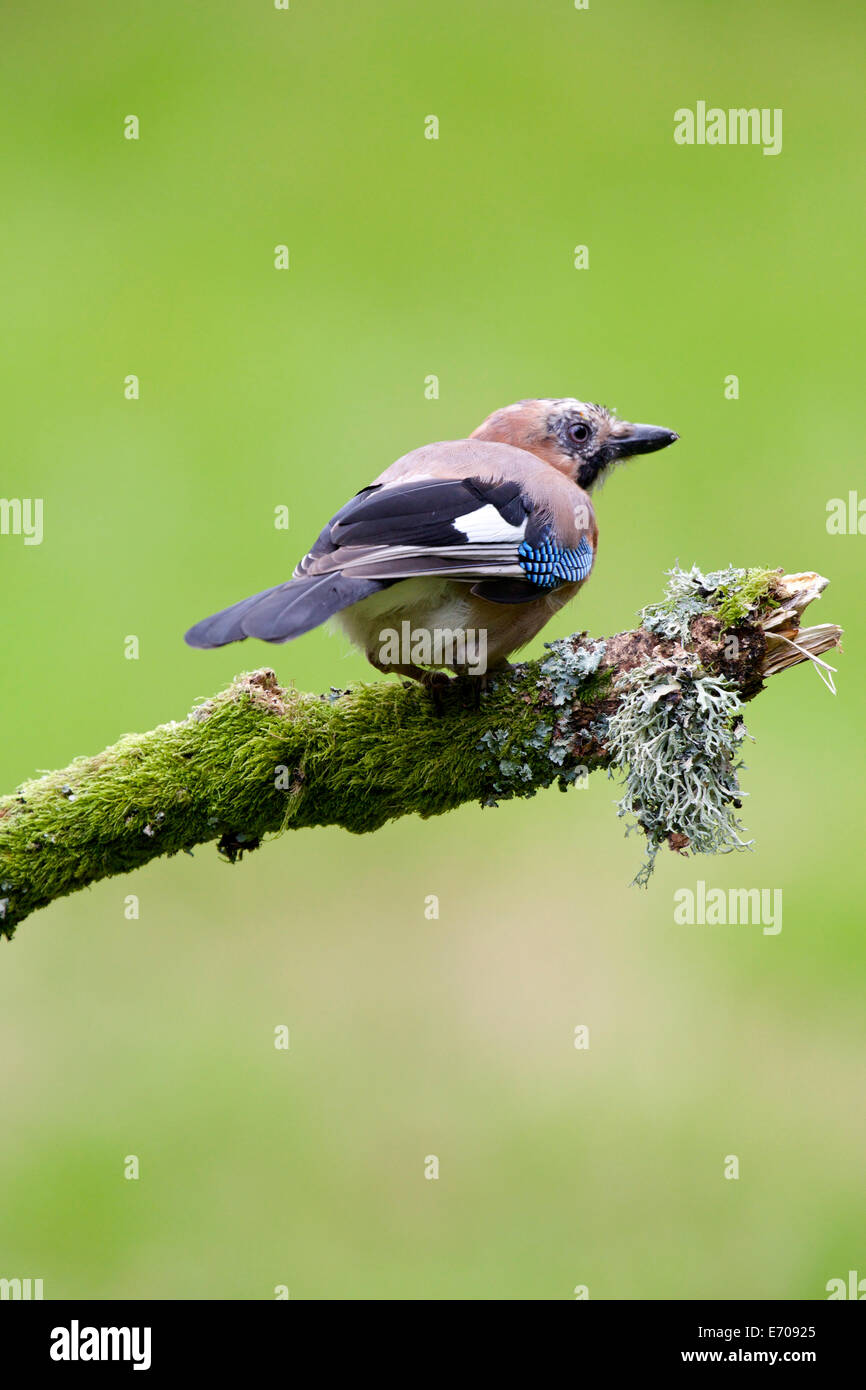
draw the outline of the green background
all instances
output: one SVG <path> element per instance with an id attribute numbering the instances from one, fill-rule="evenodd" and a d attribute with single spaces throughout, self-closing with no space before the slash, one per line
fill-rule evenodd
<path id="1" fill-rule="evenodd" d="M 755 853 L 701 861 L 665 854 L 647 893 L 628 886 L 642 852 L 614 815 L 615 784 L 597 776 L 589 790 L 394 824 L 368 838 L 320 830 L 287 835 L 232 869 L 209 847 L 100 884 L 33 917 L 0 952 L 0 1277 L 43 1277 L 46 1297 L 270 1298 L 281 1283 L 297 1298 L 570 1298 L 579 1283 L 595 1298 L 824 1298 L 826 1280 L 865 1268 L 862 654 L 857 637 L 866 536 L 828 536 L 825 505 L 863 483 L 863 369 L 852 351 L 862 300 L 862 7 L 852 3 L 603 3 L 578 12 L 568 0 L 376 1 L 114 5 L 9 6 L 2 22 L 2 85 L 11 137 L 4 158 L 3 496 L 45 498 L 44 544 L 2 535 L 2 788 L 172 717 L 256 664 L 307 690 L 376 677 L 340 637 L 320 630 L 290 646 L 186 650 L 184 628 L 218 607 L 285 578 L 326 519 L 395 457 L 425 441 L 465 436 L 492 409 L 526 395 L 575 395 L 681 432 L 679 445 L 620 470 L 597 500 L 602 542 L 593 580 L 543 636 L 625 629 L 674 561 L 816 569 L 833 581 L 813 618 L 849 627 L 836 700 L 807 667 L 779 676 L 750 710 L 745 815 Z M 674 145 L 673 111 L 697 103 L 784 108 L 784 152 Z M 672 894 L 702 878 L 711 886 L 783 888 L 784 928 L 675 926 Z M 290 271 L 273 269 L 275 244 L 290 246 Z M 291 1028 L 291 1051 L 274 1050 L 276 1025 Z M 277 505 L 290 506 L 289 535 L 272 525 Z M 141 400 L 123 399 L 127 374 L 140 376 Z M 123 1179 L 125 1155 L 139 1156 L 140 1181 Z M 140 140 L 123 139 L 125 115 L 140 117 Z M 573 269 L 574 245 L 589 246 L 589 270 Z M 590 1027 L 590 1050 L 574 1050 L 575 1025 Z M 724 399 L 726 374 L 740 376 L 740 400 Z M 739 1181 L 722 1176 L 728 1154 L 740 1158 Z M 439 141 L 423 138 L 428 114 L 440 118 Z M 440 1180 L 424 1180 L 428 1154 L 439 1156 Z M 129 893 L 140 896 L 140 920 L 124 918 Z M 429 373 L 440 376 L 440 399 L 423 397 Z M 440 897 L 439 920 L 424 918 L 426 895 Z M 140 638 L 140 660 L 123 658 L 129 634 Z"/>

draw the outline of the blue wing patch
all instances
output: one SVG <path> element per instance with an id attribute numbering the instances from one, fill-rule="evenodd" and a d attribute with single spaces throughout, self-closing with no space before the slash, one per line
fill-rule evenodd
<path id="1" fill-rule="evenodd" d="M 535 547 L 524 541 L 518 548 L 519 562 L 529 580 L 540 588 L 553 589 L 564 583 L 580 582 L 589 575 L 593 562 L 593 551 L 585 536 L 581 537 L 576 549 L 564 549 L 556 546 L 546 534 Z"/>

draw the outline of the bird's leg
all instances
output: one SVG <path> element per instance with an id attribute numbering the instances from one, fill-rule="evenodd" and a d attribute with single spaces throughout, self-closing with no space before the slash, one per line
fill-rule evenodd
<path id="1" fill-rule="evenodd" d="M 503 660 L 499 662 L 492 668 L 480 674 L 474 674 L 465 668 L 457 672 L 457 681 L 464 707 L 476 710 L 480 708 L 482 698 L 489 688 L 496 675 L 511 669 L 509 662 Z"/>
<path id="2" fill-rule="evenodd" d="M 383 664 L 374 653 L 368 651 L 366 655 L 368 662 L 376 669 L 385 674 L 394 674 L 398 676 L 407 678 L 422 684 L 426 684 L 428 676 L 432 673 L 412 664 Z"/>
<path id="3" fill-rule="evenodd" d="M 429 693 L 436 713 L 443 716 L 449 703 L 449 692 L 453 690 L 459 696 L 460 704 L 464 709 L 479 710 L 482 697 L 497 674 L 509 670 L 511 664 L 503 660 L 482 674 L 473 674 L 465 667 L 458 670 L 455 676 L 451 677 L 442 669 L 426 669 L 410 664 L 383 664 L 375 653 L 367 652 L 367 659 L 374 668 L 386 674 L 394 674 L 420 684 Z"/>
<path id="4" fill-rule="evenodd" d="M 460 696 L 461 704 L 464 709 L 479 710 L 482 696 L 487 687 L 487 675 L 471 675 L 464 671 L 458 674 L 455 682 Z"/>
<path id="5" fill-rule="evenodd" d="M 448 697 L 451 690 L 456 687 L 457 681 L 442 670 L 426 670 L 423 674 L 422 684 L 429 694 L 435 713 L 440 716 L 445 714 L 448 702 Z"/>
<path id="6" fill-rule="evenodd" d="M 425 669 L 412 664 L 382 664 L 374 653 L 367 652 L 367 658 L 371 665 L 385 674 L 395 674 L 403 678 L 407 685 L 410 680 L 421 685 L 430 695 L 436 713 L 440 715 L 444 714 L 448 690 L 457 683 L 443 671 Z"/>

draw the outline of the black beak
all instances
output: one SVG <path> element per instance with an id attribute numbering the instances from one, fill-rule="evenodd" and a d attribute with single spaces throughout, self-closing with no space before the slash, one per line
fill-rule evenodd
<path id="1" fill-rule="evenodd" d="M 623 459 L 639 454 L 654 452 L 668 446 L 679 439 L 678 434 L 668 429 L 644 424 L 627 424 L 625 434 L 614 436 L 608 440 L 605 451 L 614 459 Z"/>

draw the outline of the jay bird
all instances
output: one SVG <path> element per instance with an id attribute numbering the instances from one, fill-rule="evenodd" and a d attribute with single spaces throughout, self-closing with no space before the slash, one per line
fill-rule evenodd
<path id="1" fill-rule="evenodd" d="M 212 649 L 250 636 L 277 643 L 288 641 L 334 617 L 375 668 L 420 680 L 436 679 L 432 667 L 462 669 L 454 659 L 422 667 L 402 653 L 399 661 L 383 659 L 382 633 L 408 621 L 414 631 L 485 632 L 487 670 L 526 644 L 579 589 L 592 571 L 599 533 L 589 493 L 621 459 L 666 448 L 679 437 L 669 429 L 620 421 L 603 406 L 570 399 L 528 399 L 495 411 L 466 439 L 425 445 L 401 457 L 336 513 L 287 582 L 263 591 L 195 624 L 184 636 L 189 646 Z"/>

